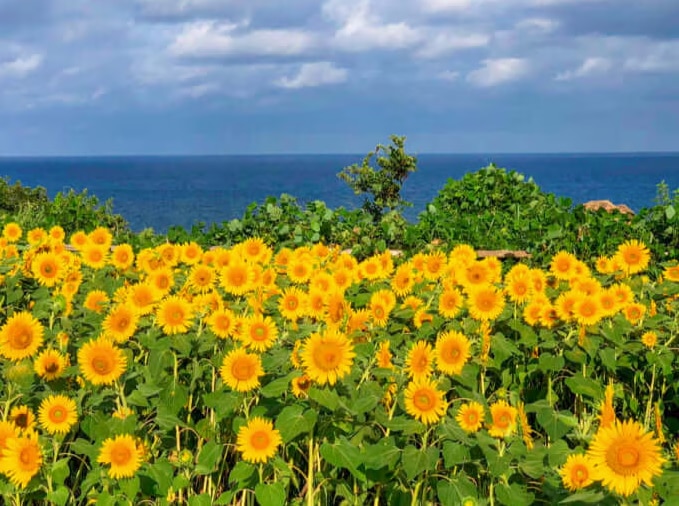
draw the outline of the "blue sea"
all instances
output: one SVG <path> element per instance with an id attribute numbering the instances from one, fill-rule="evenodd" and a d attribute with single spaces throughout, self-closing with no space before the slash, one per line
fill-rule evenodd
<path id="1" fill-rule="evenodd" d="M 78 191 L 85 189 L 102 202 L 112 198 L 114 211 L 123 215 L 135 232 L 151 227 L 157 232 L 166 232 L 173 224 L 188 228 L 197 223 L 220 223 L 242 216 L 248 204 L 286 193 L 295 196 L 301 204 L 316 200 L 325 201 L 329 207 L 359 207 L 362 201 L 336 176 L 344 166 L 362 162 L 363 154 L 330 154 L 326 155 L 267 155 L 175 156 L 0 158 L 0 175 L 28 186 L 43 186 L 51 197 L 72 188 Z M 490 163 L 519 172 L 534 180 L 544 191 L 572 199 L 575 204 L 599 198 L 626 204 L 636 211 L 654 205 L 657 184 L 664 180 L 672 190 L 679 188 L 679 153 L 618 154 L 418 154 L 418 171 L 410 175 L 404 186 L 403 196 L 414 204 L 405 214 L 412 222 L 450 178 L 457 179 Z"/>

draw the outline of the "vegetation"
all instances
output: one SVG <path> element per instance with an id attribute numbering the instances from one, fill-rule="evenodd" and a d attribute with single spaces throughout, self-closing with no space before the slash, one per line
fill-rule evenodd
<path id="1" fill-rule="evenodd" d="M 679 384 L 676 339 L 679 332 L 679 272 L 676 213 L 679 197 L 660 184 L 657 205 L 632 217 L 618 213 L 590 212 L 545 192 L 519 174 L 491 166 L 447 183 L 414 224 L 401 222 L 400 206 L 383 205 L 380 216 L 367 209 L 330 209 L 319 200 L 303 206 L 288 194 L 248 206 L 242 218 L 216 225 L 132 235 L 121 217 L 85 194 L 67 193 L 49 201 L 44 190 L 0 183 L 0 435 L 0 496 L 5 504 L 250 504 L 446 504 L 670 504 L 679 493 Z M 533 257 L 524 261 L 477 258 L 475 248 L 526 249 Z M 386 248 L 403 250 L 395 257 Z"/>

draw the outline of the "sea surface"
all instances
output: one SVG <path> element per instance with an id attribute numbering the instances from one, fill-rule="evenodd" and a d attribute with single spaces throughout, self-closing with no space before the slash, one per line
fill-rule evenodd
<path id="1" fill-rule="evenodd" d="M 268 196 L 293 195 L 301 204 L 320 199 L 330 207 L 358 208 L 362 201 L 336 176 L 345 166 L 362 162 L 363 154 L 329 154 L 322 155 L 141 156 L 119 157 L 0 157 L 0 176 L 32 187 L 43 186 L 51 197 L 72 188 L 78 191 L 86 190 L 103 202 L 112 198 L 114 212 L 122 214 L 135 232 L 150 227 L 157 232 L 166 232 L 173 224 L 188 228 L 197 223 L 219 223 L 241 217 L 248 204 L 263 201 Z M 653 206 L 658 182 L 665 181 L 672 190 L 679 188 L 679 153 L 611 154 L 418 154 L 418 171 L 410 175 L 404 185 L 403 196 L 415 205 L 406 211 L 406 217 L 413 222 L 450 178 L 458 179 L 491 163 L 519 172 L 532 179 L 545 191 L 569 198 L 576 204 L 596 199 L 604 199 L 626 204 L 636 211 Z"/>

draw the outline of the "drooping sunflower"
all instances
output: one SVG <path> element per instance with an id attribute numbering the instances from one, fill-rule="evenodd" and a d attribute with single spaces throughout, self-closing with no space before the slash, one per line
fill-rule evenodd
<path id="1" fill-rule="evenodd" d="M 390 350 L 390 342 L 386 340 L 381 342 L 376 352 L 377 364 L 378 367 L 388 369 L 393 369 L 392 356 Z"/>
<path id="2" fill-rule="evenodd" d="M 296 377 L 291 380 L 291 390 L 293 394 L 296 398 L 307 397 L 309 389 L 311 387 L 312 383 L 311 379 L 305 374 L 301 376 Z"/>
<path id="3" fill-rule="evenodd" d="M 143 455 L 133 436 L 128 434 L 118 435 L 112 438 L 107 438 L 102 444 L 97 460 L 98 463 L 111 465 L 108 473 L 110 477 L 116 479 L 133 477 L 142 464 Z"/>
<path id="4" fill-rule="evenodd" d="M 420 340 L 408 351 L 405 362 L 405 367 L 408 374 L 410 376 L 415 380 L 428 378 L 432 373 L 434 357 L 434 353 L 431 345 L 424 340 Z"/>
<path id="5" fill-rule="evenodd" d="M 18 430 L 23 432 L 32 430 L 35 427 L 36 419 L 35 415 L 29 407 L 25 405 L 21 405 L 12 407 L 7 420 L 11 421 Z"/>
<path id="6" fill-rule="evenodd" d="M 130 304 L 118 304 L 109 311 L 108 315 L 103 319 L 102 326 L 106 336 L 120 343 L 126 341 L 133 336 L 136 330 L 139 317 L 135 307 Z"/>
<path id="7" fill-rule="evenodd" d="M 186 333 L 192 324 L 194 313 L 191 303 L 177 295 L 172 295 L 167 297 L 159 303 L 156 312 L 157 321 L 166 335 L 170 335 Z"/>
<path id="8" fill-rule="evenodd" d="M 119 270 L 124 271 L 128 269 L 133 265 L 135 257 L 133 249 L 130 244 L 121 244 L 114 247 L 110 262 L 115 268 Z"/>
<path id="9" fill-rule="evenodd" d="M 43 343 L 44 328 L 40 322 L 30 312 L 22 311 L 11 316 L 0 329 L 0 355 L 14 361 L 17 361 L 34 355 Z"/>
<path id="10" fill-rule="evenodd" d="M 274 456 L 282 441 L 280 433 L 277 429 L 274 429 L 272 422 L 261 417 L 254 417 L 245 425 L 241 426 L 238 432 L 236 446 L 237 450 L 241 452 L 243 460 L 253 463 L 263 463 Z"/>
<path id="11" fill-rule="evenodd" d="M 50 434 L 66 434 L 76 422 L 78 418 L 76 404 L 73 400 L 64 395 L 50 395 L 42 401 L 38 411 L 38 420 L 43 429 Z"/>
<path id="12" fill-rule="evenodd" d="M 274 321 L 268 316 L 264 316 L 260 314 L 248 317 L 245 321 L 242 336 L 242 340 L 245 346 L 253 350 L 260 352 L 265 351 L 273 346 L 278 336 L 278 330 Z"/>
<path id="13" fill-rule="evenodd" d="M 438 422 L 445 414 L 447 409 L 447 403 L 444 396 L 444 392 L 440 391 L 436 388 L 436 382 L 425 378 L 411 381 L 405 390 L 404 397 L 406 412 L 415 418 L 428 425 Z"/>
<path id="14" fill-rule="evenodd" d="M 511 406 L 503 399 L 492 404 L 490 408 L 492 423 L 488 430 L 489 434 L 493 437 L 502 438 L 511 435 L 516 429 L 517 409 Z"/>
<path id="15" fill-rule="evenodd" d="M 241 348 L 236 348 L 227 354 L 224 358 L 220 370 L 220 374 L 225 384 L 234 390 L 241 392 L 251 391 L 259 386 L 259 378 L 264 375 L 264 371 L 262 367 L 260 356 L 255 354 L 250 354 Z"/>
<path id="16" fill-rule="evenodd" d="M 36 255 L 31 264 L 31 270 L 34 278 L 43 286 L 51 287 L 58 283 L 62 280 L 66 273 L 65 265 L 60 256 L 51 252 L 44 252 Z"/>
<path id="17" fill-rule="evenodd" d="M 461 374 L 463 368 L 470 356 L 470 343 L 467 337 L 458 331 L 451 330 L 441 334 L 437 339 L 434 351 L 437 369 L 446 374 L 453 375 Z"/>
<path id="18" fill-rule="evenodd" d="M 439 297 L 438 306 L 438 313 L 445 318 L 455 318 L 464 304 L 464 298 L 461 292 L 455 288 L 450 288 L 443 291 Z"/>
<path id="19" fill-rule="evenodd" d="M 123 352 L 112 343 L 109 339 L 103 338 L 99 338 L 84 343 L 78 351 L 77 357 L 79 369 L 84 377 L 94 385 L 110 385 L 115 381 L 125 372 L 127 364 L 127 359 Z"/>
<path id="20" fill-rule="evenodd" d="M 645 244 L 637 240 L 629 240 L 619 246 L 613 258 L 620 263 L 624 272 L 631 275 L 645 270 L 649 263 L 650 259 L 650 253 Z"/>
<path id="21" fill-rule="evenodd" d="M 61 354 L 58 350 L 52 349 L 47 349 L 40 353 L 36 358 L 34 364 L 34 370 L 38 376 L 48 381 L 51 381 L 60 377 L 64 372 L 69 363 L 68 357 Z"/>
<path id="22" fill-rule="evenodd" d="M 505 306 L 505 300 L 502 292 L 492 285 L 486 285 L 477 287 L 470 291 L 468 301 L 469 312 L 472 318 L 484 321 L 496 319 L 502 312 Z"/>
<path id="23" fill-rule="evenodd" d="M 629 420 L 622 422 L 617 420 L 611 426 L 599 429 L 590 444 L 587 453 L 596 469 L 598 479 L 602 481 L 603 486 L 623 496 L 628 496 L 635 492 L 641 484 L 652 485 L 652 478 L 663 473 L 661 467 L 665 460 L 662 456 L 660 444 L 651 432 L 646 432 L 638 421 Z"/>
<path id="24" fill-rule="evenodd" d="M 573 491 L 584 488 L 593 483 L 595 471 L 592 461 L 587 455 L 579 454 L 570 454 L 567 459 L 566 462 L 559 471 L 563 484 L 568 490 Z"/>
<path id="25" fill-rule="evenodd" d="M 30 435 L 6 439 L 6 446 L 0 457 L 0 472 L 6 475 L 13 484 L 20 488 L 25 488 L 31 480 L 40 470 L 42 463 L 42 452 L 36 435 Z"/>
<path id="26" fill-rule="evenodd" d="M 208 326 L 216 336 L 222 339 L 226 339 L 232 336 L 234 331 L 235 325 L 236 317 L 232 311 L 226 308 L 221 308 L 212 312 L 207 321 Z"/>
<path id="27" fill-rule="evenodd" d="M 344 334 L 334 329 L 328 329 L 324 334 L 312 333 L 306 341 L 301 357 L 306 374 L 315 382 L 321 385 L 328 384 L 333 385 L 350 372 L 355 354 L 352 343 L 348 340 Z"/>
<path id="28" fill-rule="evenodd" d="M 477 432 L 482 426 L 485 416 L 484 408 L 479 402 L 469 402 L 460 406 L 455 419 L 463 430 L 469 433 Z"/>

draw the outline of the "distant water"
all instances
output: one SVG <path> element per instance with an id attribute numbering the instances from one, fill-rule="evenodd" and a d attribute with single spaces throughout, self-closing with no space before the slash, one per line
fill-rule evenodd
<path id="1" fill-rule="evenodd" d="M 115 212 L 123 215 L 135 232 L 151 226 L 156 232 L 165 232 L 172 224 L 190 228 L 195 222 L 218 223 L 240 217 L 249 203 L 262 201 L 269 195 L 292 194 L 302 203 L 322 199 L 332 208 L 343 206 L 350 209 L 361 205 L 361 200 L 335 175 L 345 166 L 361 162 L 364 155 L 249 155 L 215 156 L 0 158 L 0 177 L 6 176 L 27 186 L 43 186 L 51 197 L 61 191 L 86 189 L 102 202 L 112 198 Z M 595 199 L 605 199 L 626 204 L 636 211 L 654 204 L 657 184 L 664 180 L 672 190 L 679 188 L 679 153 L 666 154 L 418 154 L 418 171 L 412 174 L 405 183 L 403 195 L 415 205 L 405 213 L 412 222 L 450 178 L 457 179 L 490 163 L 519 172 L 533 179 L 544 191 L 571 198 L 575 204 Z"/>

